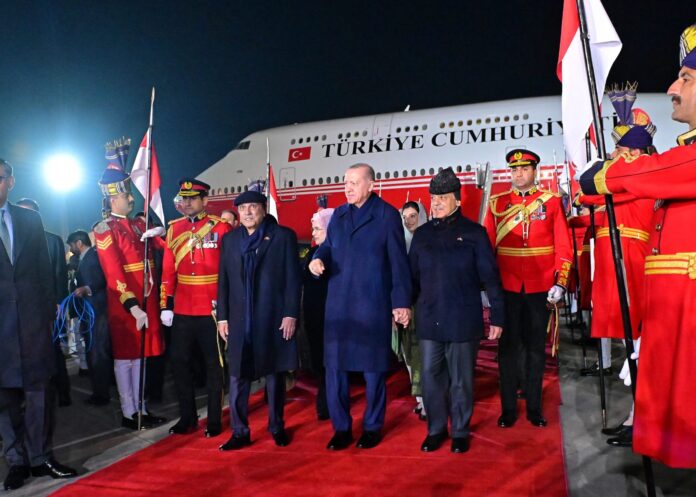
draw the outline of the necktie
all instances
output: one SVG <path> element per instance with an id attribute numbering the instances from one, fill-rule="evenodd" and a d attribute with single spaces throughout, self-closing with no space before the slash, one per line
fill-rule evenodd
<path id="1" fill-rule="evenodd" d="M 10 260 L 12 263 L 12 249 L 9 231 L 5 219 L 5 214 L 6 210 L 3 208 L 0 212 L 0 238 L 2 242 Z"/>

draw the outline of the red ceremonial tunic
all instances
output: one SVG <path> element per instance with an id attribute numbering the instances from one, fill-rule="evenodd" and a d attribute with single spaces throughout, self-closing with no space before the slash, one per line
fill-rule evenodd
<path id="1" fill-rule="evenodd" d="M 654 201 L 650 199 L 637 199 L 631 195 L 621 194 L 614 197 L 616 222 L 619 228 L 625 271 L 633 339 L 640 335 L 639 327 L 643 316 L 643 301 L 644 265 L 648 249 L 648 241 L 654 213 Z M 607 215 L 596 226 L 594 259 L 595 267 L 592 296 L 592 323 L 591 336 L 595 338 L 607 338 L 624 339 L 624 333 L 612 249 L 609 234 L 609 225 Z M 599 206 L 604 205 L 604 196 L 589 196 L 581 195 L 580 200 L 582 204 Z"/>
<path id="2" fill-rule="evenodd" d="M 591 305 L 592 287 L 590 241 L 591 236 L 590 227 L 590 215 L 576 216 L 568 219 L 569 228 L 573 228 L 576 238 L 577 270 L 580 286 L 580 308 L 583 310 L 591 310 Z M 595 221 L 598 219 L 597 213 L 595 213 Z"/>
<path id="3" fill-rule="evenodd" d="M 598 194 L 626 192 L 640 198 L 665 199 L 656 201 L 654 223 L 651 230 L 645 267 L 644 296 L 645 301 L 634 424 L 634 450 L 673 467 L 696 468 L 696 363 L 696 230 L 693 223 L 696 218 L 696 129 L 679 137 L 680 146 L 663 153 L 635 158 L 621 157 L 592 168 L 583 175 L 595 184 Z"/>
<path id="4" fill-rule="evenodd" d="M 497 260 L 504 289 L 508 291 L 520 293 L 523 289 L 527 293 L 547 292 L 555 283 L 566 288 L 572 261 L 572 244 L 561 199 L 558 194 L 533 188 L 523 194 L 515 189 L 493 196 L 489 202 L 489 208 L 484 223 L 492 244 L 496 251 Z"/>
<path id="5" fill-rule="evenodd" d="M 211 316 L 212 302 L 217 300 L 218 286 L 217 287 L 222 237 L 233 228 L 219 217 L 203 213 L 193 219 L 186 217 L 171 221 L 166 238 L 166 248 L 164 252 L 160 304 L 163 309 L 173 310 L 175 314 L 191 316 Z"/>
<path id="6" fill-rule="evenodd" d="M 140 355 L 141 333 L 136 327 L 136 322 L 129 309 L 138 304 L 142 309 L 144 258 L 144 243 L 139 240 L 145 229 L 143 220 L 120 217 L 112 215 L 97 225 L 94 229 L 98 257 L 107 282 L 107 314 L 114 359 L 138 359 Z M 145 356 L 157 356 L 164 352 L 164 344 L 161 333 L 156 289 L 149 295 L 147 304 L 148 326 L 145 330 Z M 161 244 L 161 239 L 153 238 L 150 246 Z M 152 254 L 150 250 L 150 267 L 155 271 Z"/>

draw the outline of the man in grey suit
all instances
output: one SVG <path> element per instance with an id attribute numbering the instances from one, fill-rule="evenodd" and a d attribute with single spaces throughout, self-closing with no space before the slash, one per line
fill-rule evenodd
<path id="1" fill-rule="evenodd" d="M 15 182 L 11 165 L 0 158 L 0 272 L 3 276 L 0 280 L 0 354 L 0 435 L 3 441 L 3 453 L 10 468 L 3 485 L 6 490 L 19 488 L 29 476 L 51 476 L 56 479 L 76 476 L 76 471 L 55 461 L 52 456 L 50 435 L 52 418 L 48 392 L 51 376 L 54 372 L 54 355 L 51 339 L 51 323 L 55 314 L 53 277 L 43 225 L 40 216 L 35 212 L 9 204 L 7 197 Z"/>

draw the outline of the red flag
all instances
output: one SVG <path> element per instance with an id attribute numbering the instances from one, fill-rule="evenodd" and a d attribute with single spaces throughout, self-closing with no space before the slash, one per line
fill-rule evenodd
<path id="1" fill-rule="evenodd" d="M 304 160 L 310 159 L 311 155 L 311 145 L 306 147 L 295 148 L 289 150 L 288 158 L 288 162 Z"/>
<path id="2" fill-rule="evenodd" d="M 157 158 L 154 143 L 151 144 L 152 151 L 150 167 L 151 171 L 149 191 L 150 206 L 164 227 L 165 221 L 162 202 L 160 192 L 161 180 Z M 131 179 L 134 185 L 144 198 L 149 198 L 145 193 L 147 188 L 147 177 L 148 173 L 147 166 L 147 132 L 141 143 L 132 168 L 131 175 Z M 143 209 L 147 212 L 147 206 Z"/>
<path id="3" fill-rule="evenodd" d="M 269 163 L 268 171 L 269 177 L 268 179 L 269 183 L 268 209 L 268 213 L 274 216 L 278 221 L 278 195 L 275 182 L 272 167 Z"/>

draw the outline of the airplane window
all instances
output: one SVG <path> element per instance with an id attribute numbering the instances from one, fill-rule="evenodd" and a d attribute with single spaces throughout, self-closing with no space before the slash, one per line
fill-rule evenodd
<path id="1" fill-rule="evenodd" d="M 312 178 L 310 180 L 310 185 L 315 185 L 315 180 L 316 179 Z"/>
<path id="2" fill-rule="evenodd" d="M 322 135 L 321 140 L 324 141 L 325 141 L 327 137 L 326 135 Z"/>
<path id="3" fill-rule="evenodd" d="M 224 189 L 224 193 L 227 194 L 228 193 L 228 189 L 226 186 Z"/>
<path id="4" fill-rule="evenodd" d="M 434 168 L 430 168 L 429 170 L 429 174 L 432 175 L 434 175 Z"/>
<path id="5" fill-rule="evenodd" d="M 500 122 L 500 117 L 495 117 L 495 122 L 498 123 Z"/>
<path id="6" fill-rule="evenodd" d="M 523 116 L 523 119 L 526 120 L 529 118 L 529 115 L 525 113 Z"/>
<path id="7" fill-rule="evenodd" d="M 411 176 L 414 177 L 418 174 L 417 173 L 415 169 L 414 169 L 412 170 L 411 171 Z"/>
<path id="8" fill-rule="evenodd" d="M 439 126 L 441 129 L 445 127 L 445 123 L 443 122 L 441 122 Z"/>
<path id="9" fill-rule="evenodd" d="M 443 169 L 443 167 L 439 167 L 438 169 L 438 173 L 442 171 Z"/>
<path id="10" fill-rule="evenodd" d="M 384 175 L 385 179 L 389 179 L 390 178 L 390 174 L 389 172 L 385 172 Z"/>
<path id="11" fill-rule="evenodd" d="M 338 135 L 338 139 L 341 139 L 342 137 L 342 133 L 339 133 Z"/>
<path id="12" fill-rule="evenodd" d="M 307 144 L 308 143 L 311 141 L 311 137 L 307 137 L 306 140 Z"/>
<path id="13" fill-rule="evenodd" d="M 245 192 L 248 191 L 248 185 L 246 185 L 245 184 L 244 189 Z"/>
<path id="14" fill-rule="evenodd" d="M 294 182 L 292 180 L 288 182 L 288 187 L 291 188 L 294 186 Z"/>
<path id="15" fill-rule="evenodd" d="M 401 131 L 401 127 L 397 127 L 396 129 L 396 133 L 400 133 Z"/>
<path id="16" fill-rule="evenodd" d="M 513 119 L 514 121 L 518 121 L 519 119 L 519 115 L 514 115 Z"/>
<path id="17" fill-rule="evenodd" d="M 420 169 L 420 175 L 423 176 L 425 175 L 425 169 Z"/>
<path id="18" fill-rule="evenodd" d="M 472 167 L 469 163 L 466 167 L 466 171 L 469 172 L 472 170 Z"/>
<path id="19" fill-rule="evenodd" d="M 305 186 L 307 186 L 307 179 L 303 179 L 302 181 L 302 185 Z"/>
<path id="20" fill-rule="evenodd" d="M 294 145 L 296 142 L 297 141 L 293 138 L 291 141 L 291 145 Z"/>
<path id="21" fill-rule="evenodd" d="M 405 132 L 410 132 L 410 126 L 408 126 L 405 128 Z"/>
<path id="22" fill-rule="evenodd" d="M 450 128 L 454 127 L 454 123 L 452 120 L 450 123 L 449 121 L 449 126 Z"/>
<path id="23" fill-rule="evenodd" d="M 476 120 L 476 124 L 479 125 L 483 122 L 482 121 L 480 118 Z"/>
<path id="24" fill-rule="evenodd" d="M 242 192 L 242 186 L 238 186 L 237 188 L 237 192 L 240 193 Z"/>
<path id="25" fill-rule="evenodd" d="M 236 147 L 237 150 L 245 150 L 249 149 L 250 143 L 249 139 L 245 141 L 239 142 L 237 146 Z"/>
<path id="26" fill-rule="evenodd" d="M 458 121 L 457 125 L 458 127 L 462 127 L 463 125 L 463 121 L 461 120 L 459 121 Z"/>
<path id="27" fill-rule="evenodd" d="M 357 131 L 355 132 L 354 133 L 354 137 L 359 137 L 360 135 L 361 134 Z"/>
<path id="28" fill-rule="evenodd" d="M 415 125 L 413 129 L 415 130 L 413 131 L 418 131 L 419 127 L 418 125 Z"/>
<path id="29" fill-rule="evenodd" d="M 398 178 L 399 177 L 399 173 L 398 171 L 394 171 L 393 176 L 394 178 Z"/>
<path id="30" fill-rule="evenodd" d="M 367 136 L 367 132 L 368 131 L 364 130 L 363 129 L 362 136 Z"/>
<path id="31" fill-rule="evenodd" d="M 300 138 L 298 141 L 298 143 L 302 144 L 303 142 L 303 138 Z"/>
<path id="32" fill-rule="evenodd" d="M 318 135 L 314 137 L 314 141 L 317 142 L 319 140 L 319 136 Z"/>
<path id="33" fill-rule="evenodd" d="M 459 164 L 456 168 L 456 172 L 459 173 L 463 172 L 462 171 L 462 166 L 460 165 Z"/>
<path id="34" fill-rule="evenodd" d="M 427 130 L 428 127 L 427 124 L 425 124 L 422 126 L 422 130 L 424 131 Z"/>
<path id="35" fill-rule="evenodd" d="M 508 122 L 510 121 L 510 117 L 509 116 L 505 116 L 504 118 L 504 122 Z"/>
<path id="36" fill-rule="evenodd" d="M 322 185 L 323 183 L 323 178 L 321 177 L 317 179 L 319 180 L 318 181 L 319 185 Z"/>
<path id="37" fill-rule="evenodd" d="M 379 180 L 381 179 L 382 175 L 382 173 L 381 172 L 377 172 L 376 175 L 376 179 Z"/>
<path id="38" fill-rule="evenodd" d="M 491 120 L 490 118 L 486 118 L 485 121 L 486 124 L 488 124 L 492 121 Z"/>
<path id="39" fill-rule="evenodd" d="M 331 178 L 329 177 L 326 178 L 326 183 L 329 184 L 331 183 Z"/>
<path id="40" fill-rule="evenodd" d="M 402 173 L 402 177 L 408 177 L 408 172 L 407 170 L 403 170 Z"/>
<path id="41" fill-rule="evenodd" d="M 469 119 L 468 121 L 467 119 L 467 126 L 471 126 L 473 123 L 473 121 Z"/>
<path id="42" fill-rule="evenodd" d="M 334 182 L 337 183 L 339 183 L 340 180 L 338 176 L 335 176 L 334 178 Z"/>

